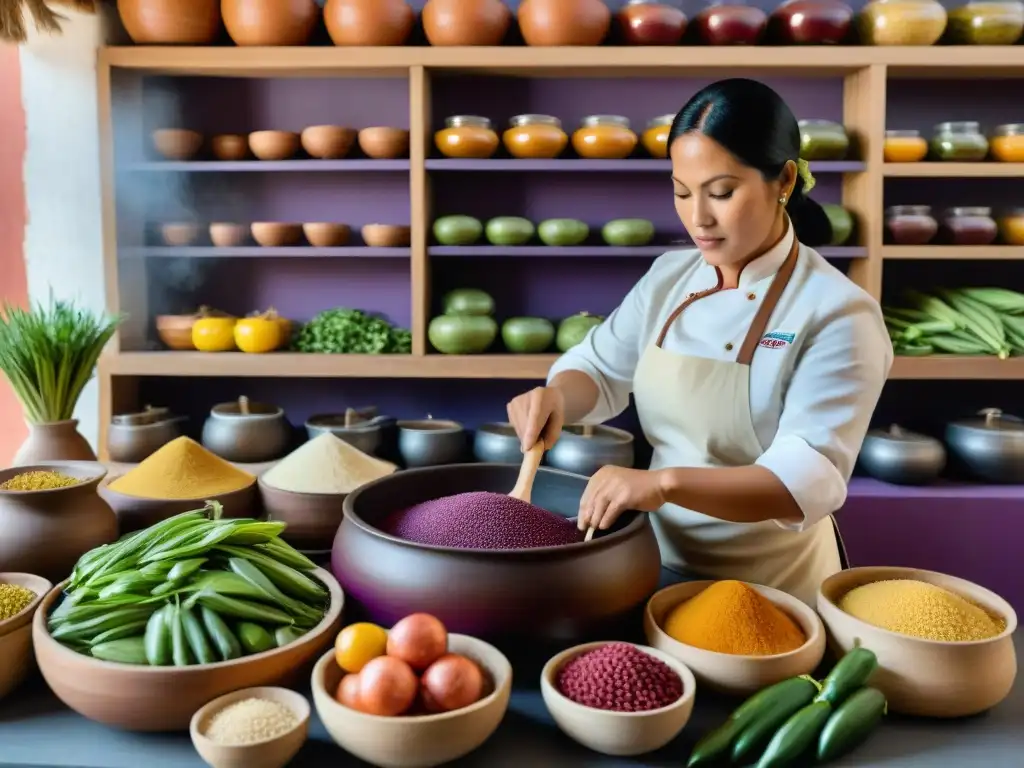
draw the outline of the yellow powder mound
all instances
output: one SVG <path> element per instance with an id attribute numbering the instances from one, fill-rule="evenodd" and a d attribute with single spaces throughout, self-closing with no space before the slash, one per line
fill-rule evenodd
<path id="1" fill-rule="evenodd" d="M 996 636 L 1005 629 L 1005 622 L 991 616 L 980 606 L 944 588 L 920 581 L 907 579 L 903 580 L 885 580 L 864 585 L 851 590 L 839 602 L 840 609 L 865 622 L 893 632 L 924 639 L 952 642 L 982 640 Z"/>
<path id="2" fill-rule="evenodd" d="M 773 655 L 790 652 L 802 646 L 807 641 L 804 632 L 792 619 L 758 591 L 739 581 L 725 580 L 716 582 L 699 594 L 676 607 L 670 612 L 664 624 L 664 631 L 679 642 L 706 650 L 736 655 Z"/>
<path id="3" fill-rule="evenodd" d="M 330 433 L 324 433 L 299 447 L 262 475 L 262 483 L 280 490 L 299 493 L 342 494 L 351 492 L 360 486 L 396 471 L 398 466 L 369 455 Z"/>
<path id="4" fill-rule="evenodd" d="M 133 469 L 110 483 L 109 487 L 116 492 L 137 497 L 155 499 L 191 499 L 204 500 L 241 489 L 253 483 L 256 478 L 207 450 L 191 439 L 183 436 L 164 445 Z"/>

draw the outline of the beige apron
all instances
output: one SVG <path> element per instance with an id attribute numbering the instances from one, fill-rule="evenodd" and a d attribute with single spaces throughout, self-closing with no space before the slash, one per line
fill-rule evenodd
<path id="1" fill-rule="evenodd" d="M 661 348 L 670 326 L 692 302 L 717 291 L 718 287 L 690 295 L 669 317 L 654 344 L 648 346 L 637 365 L 634 381 L 634 397 L 644 434 L 654 449 L 651 470 L 669 467 L 731 467 L 752 465 L 763 453 L 751 417 L 749 391 L 750 363 L 776 306 L 793 273 L 798 257 L 798 242 L 794 239 L 793 247 L 771 283 L 754 318 L 734 362 L 675 354 Z M 817 589 L 823 579 L 842 569 L 836 531 L 830 519 L 799 532 L 781 528 L 772 520 L 751 524 L 727 522 L 667 503 L 651 516 L 665 567 L 717 579 L 736 579 L 779 588 L 813 606 Z"/>

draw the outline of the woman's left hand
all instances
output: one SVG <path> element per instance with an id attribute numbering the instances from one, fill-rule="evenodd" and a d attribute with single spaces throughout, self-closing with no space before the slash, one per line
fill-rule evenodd
<path id="1" fill-rule="evenodd" d="M 592 476 L 581 499 L 577 526 L 582 530 L 592 527 L 602 530 L 609 529 L 624 511 L 633 510 L 652 512 L 660 508 L 665 502 L 660 473 L 656 471 L 632 469 L 609 465 L 601 468 Z"/>

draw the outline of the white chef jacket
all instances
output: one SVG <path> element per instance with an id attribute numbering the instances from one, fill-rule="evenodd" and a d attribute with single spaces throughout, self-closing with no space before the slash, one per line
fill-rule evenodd
<path id="1" fill-rule="evenodd" d="M 749 405 L 755 431 L 764 452 L 755 463 L 768 469 L 785 485 L 801 509 L 802 518 L 776 521 L 781 527 L 802 531 L 839 509 L 845 501 L 849 479 L 875 407 L 893 361 L 893 350 L 878 302 L 812 249 L 801 244 L 796 268 L 751 363 Z M 582 423 L 603 423 L 627 408 L 638 360 L 648 345 L 653 343 L 669 315 L 691 293 L 716 287 L 718 271 L 704 261 L 698 249 L 670 251 L 659 257 L 608 318 L 553 364 L 547 381 L 566 369 L 586 372 L 599 386 L 599 401 Z M 780 243 L 742 269 L 738 289 L 719 291 L 693 302 L 670 326 L 662 348 L 678 354 L 732 361 L 773 278 L 790 251 L 794 235 L 791 225 Z M 686 392 L 665 392 L 665 396 L 686 398 Z"/>

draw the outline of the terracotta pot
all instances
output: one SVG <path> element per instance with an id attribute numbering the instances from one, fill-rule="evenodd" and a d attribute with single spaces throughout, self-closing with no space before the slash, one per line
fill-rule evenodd
<path id="1" fill-rule="evenodd" d="M 231 39 L 239 46 L 301 46 L 307 43 L 314 30 L 321 12 L 315 0 L 274 0 L 270 3 L 263 0 L 222 0 L 221 9 L 225 26 Z"/>
<path id="2" fill-rule="evenodd" d="M 422 20 L 425 34 L 430 44 L 436 46 L 499 46 L 508 31 L 511 20 L 511 12 L 502 0 L 428 0 L 422 11 Z"/>
<path id="3" fill-rule="evenodd" d="M 117 7 L 122 22 L 130 38 L 137 44 L 173 44 L 206 45 L 215 42 L 221 30 L 221 10 L 219 0 L 118 0 Z"/>
<path id="4" fill-rule="evenodd" d="M 64 421 L 39 424 L 29 424 L 29 435 L 14 456 L 13 465 L 18 466 L 47 461 L 94 461 L 98 458 L 86 439 L 77 431 L 78 421 L 73 419 Z"/>
<path id="5" fill-rule="evenodd" d="M 327 0 L 324 10 L 324 17 L 328 33 L 336 46 L 396 46 L 404 44 L 411 33 L 415 20 L 415 11 L 403 0 Z"/>
<path id="6" fill-rule="evenodd" d="M 95 462 L 25 466 L 0 470 L 0 483 L 24 472 L 33 470 L 54 471 L 86 481 L 77 485 L 58 489 L 34 491 L 0 491 L 0 567 L 0 571 L 32 573 L 56 582 L 67 577 L 80 556 L 89 550 L 112 541 L 117 537 L 117 521 L 112 509 L 98 496 L 97 487 L 106 474 L 105 467 Z"/>
<path id="7" fill-rule="evenodd" d="M 525 42 L 532 46 L 597 46 L 607 37 L 611 21 L 611 12 L 603 0 L 523 0 L 518 9 L 518 20 Z"/>

